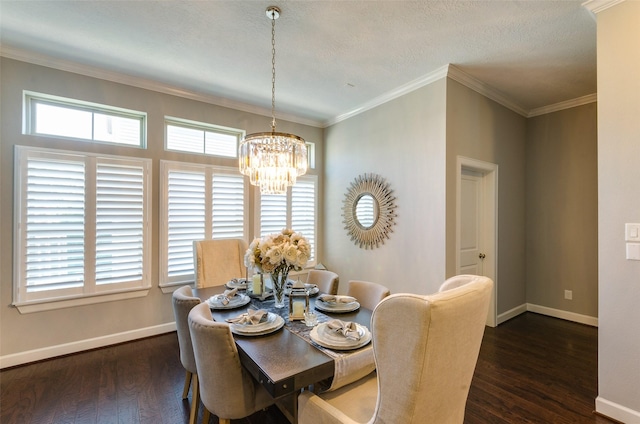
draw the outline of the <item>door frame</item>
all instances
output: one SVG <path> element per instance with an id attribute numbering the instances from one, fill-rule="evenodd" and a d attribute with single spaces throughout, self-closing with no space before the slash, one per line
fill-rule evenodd
<path id="1" fill-rule="evenodd" d="M 482 204 L 484 209 L 483 238 L 482 247 L 487 253 L 487 257 L 483 263 L 483 274 L 492 279 L 494 283 L 489 312 L 487 318 L 486 324 L 494 328 L 497 324 L 498 259 L 498 165 L 458 155 L 456 170 L 456 252 L 455 256 L 456 274 L 460 274 L 461 222 L 461 183 L 463 170 L 469 170 L 482 174 L 483 199 Z"/>

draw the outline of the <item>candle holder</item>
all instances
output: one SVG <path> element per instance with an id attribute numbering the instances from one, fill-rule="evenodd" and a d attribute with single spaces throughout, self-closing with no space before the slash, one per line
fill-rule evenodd
<path id="1" fill-rule="evenodd" d="M 297 281 L 292 287 L 289 293 L 289 321 L 300 320 L 305 320 L 305 315 L 309 310 L 309 294 L 302 282 Z"/>

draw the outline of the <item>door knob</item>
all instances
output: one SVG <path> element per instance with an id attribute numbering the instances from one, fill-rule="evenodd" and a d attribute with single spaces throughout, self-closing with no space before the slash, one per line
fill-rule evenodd
<path id="1" fill-rule="evenodd" d="M 485 259 L 486 255 L 484 253 L 480 253 L 479 256 L 480 259 Z"/>

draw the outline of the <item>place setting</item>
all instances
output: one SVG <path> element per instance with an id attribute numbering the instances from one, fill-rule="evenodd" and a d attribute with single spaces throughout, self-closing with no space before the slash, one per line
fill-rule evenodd
<path id="1" fill-rule="evenodd" d="M 263 310 L 248 309 L 245 313 L 233 318 L 226 319 L 226 322 L 230 323 L 230 326 L 232 333 L 246 336 L 256 336 L 269 334 L 278 330 L 283 327 L 285 323 L 284 318 L 274 313 Z"/>
<path id="2" fill-rule="evenodd" d="M 251 300 L 251 298 L 245 294 L 238 292 L 238 288 L 225 290 L 222 294 L 213 295 L 206 301 L 211 309 L 221 310 L 238 308 L 247 305 Z"/>
<path id="3" fill-rule="evenodd" d="M 245 278 L 233 278 L 233 279 L 229 281 L 224 285 L 229 289 L 238 289 L 242 290 L 247 289 L 248 284 L 248 280 Z"/>
<path id="4" fill-rule="evenodd" d="M 360 308 L 359 302 L 353 296 L 324 294 L 317 297 L 315 304 L 315 308 L 323 312 L 338 313 L 345 313 L 354 311 Z"/>
<path id="5" fill-rule="evenodd" d="M 348 350 L 357 349 L 366 345 L 371 341 L 371 333 L 368 328 L 355 322 L 344 321 L 336 319 L 320 324 L 314 327 L 309 334 L 312 341 L 323 347 L 335 350 Z"/>

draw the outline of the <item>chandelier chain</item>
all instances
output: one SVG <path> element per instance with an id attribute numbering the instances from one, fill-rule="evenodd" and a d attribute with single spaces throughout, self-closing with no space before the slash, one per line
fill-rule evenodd
<path id="1" fill-rule="evenodd" d="M 275 56 L 276 52 L 275 47 L 275 21 L 276 17 L 273 13 L 271 17 L 272 23 L 272 111 L 271 109 L 272 117 L 272 131 L 275 132 L 276 125 L 275 114 L 275 82 L 276 78 L 275 63 Z"/>

